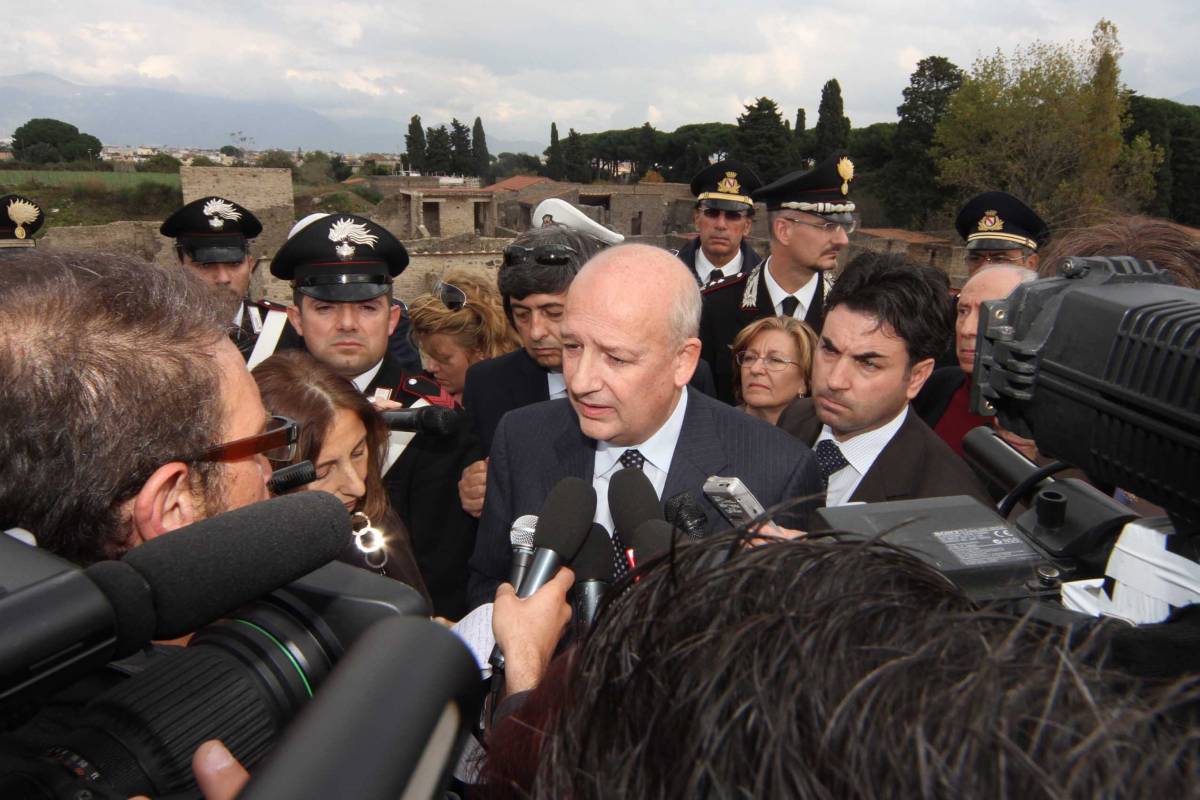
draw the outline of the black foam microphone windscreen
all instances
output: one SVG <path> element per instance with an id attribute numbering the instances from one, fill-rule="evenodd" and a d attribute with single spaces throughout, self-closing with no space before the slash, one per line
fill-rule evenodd
<path id="1" fill-rule="evenodd" d="M 273 495 L 282 495 L 309 483 L 313 482 L 317 479 L 315 467 L 310 460 L 305 460 L 295 464 L 275 470 L 268 482 L 268 491 Z"/>
<path id="2" fill-rule="evenodd" d="M 641 469 L 625 468 L 615 473 L 610 480 L 608 491 L 609 506 L 614 525 L 614 530 L 622 539 L 626 545 L 630 545 L 629 538 L 640 525 L 650 519 L 664 520 L 663 509 L 652 483 Z"/>
<path id="3" fill-rule="evenodd" d="M 664 520 L 655 520 L 651 519 L 644 522 L 635 529 L 627 541 L 628 546 L 634 550 L 636 564 L 643 564 L 669 551 L 675 532 L 675 528 Z"/>
<path id="4" fill-rule="evenodd" d="M 593 523 L 582 546 L 570 565 L 575 574 L 576 584 L 587 581 L 602 581 L 608 583 L 613 582 L 613 552 L 610 537 L 601 524 Z"/>
<path id="5" fill-rule="evenodd" d="M 557 552 L 564 563 L 568 563 L 575 557 L 588 533 L 595 514 L 596 496 L 591 484 L 576 477 L 568 477 L 561 480 L 550 492 L 538 516 L 533 542 L 535 550 L 548 549 Z"/>
<path id="6" fill-rule="evenodd" d="M 335 559 L 351 538 L 350 517 L 341 501 L 326 492 L 311 491 L 279 497 L 230 511 L 160 536 L 131 550 L 120 560 L 135 569 L 151 588 L 156 614 L 155 639 L 170 639 L 190 633 L 245 604 L 291 582 Z"/>
<path id="7" fill-rule="evenodd" d="M 423 406 L 422 407 L 383 412 L 382 415 L 389 428 L 396 431 L 421 432 L 436 436 L 445 436 L 457 432 L 460 422 L 460 415 L 458 411 L 436 406 Z"/>

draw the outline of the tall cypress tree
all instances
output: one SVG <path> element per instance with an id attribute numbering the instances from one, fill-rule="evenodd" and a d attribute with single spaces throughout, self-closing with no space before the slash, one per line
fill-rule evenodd
<path id="1" fill-rule="evenodd" d="M 412 115 L 405 138 L 405 143 L 410 170 L 423 174 L 426 170 L 426 160 L 425 156 L 427 147 L 424 129 L 419 115 Z"/>
<path id="2" fill-rule="evenodd" d="M 547 162 L 546 166 L 547 174 L 552 180 L 561 181 L 565 176 L 565 161 L 559 139 L 556 123 L 552 122 L 550 140 L 550 145 L 547 151 Z"/>
<path id="3" fill-rule="evenodd" d="M 835 79 L 831 79 L 823 86 L 818 115 L 818 120 L 814 130 L 814 157 L 819 161 L 834 153 L 847 147 L 851 125 L 850 120 L 844 114 L 842 97 L 839 82 Z"/>
<path id="4" fill-rule="evenodd" d="M 451 119 L 450 139 L 452 154 L 452 172 L 458 175 L 473 175 L 474 161 L 471 147 L 470 132 L 466 125 L 455 118 Z"/>
<path id="5" fill-rule="evenodd" d="M 472 133 L 472 157 L 474 164 L 474 174 L 481 178 L 484 183 L 490 183 L 491 160 L 481 119 L 478 115 L 474 121 Z"/>
<path id="6" fill-rule="evenodd" d="M 444 125 L 435 127 L 426 128 L 426 136 L 425 167 L 429 175 L 446 175 L 450 173 L 453 166 L 453 152 L 449 133 Z"/>

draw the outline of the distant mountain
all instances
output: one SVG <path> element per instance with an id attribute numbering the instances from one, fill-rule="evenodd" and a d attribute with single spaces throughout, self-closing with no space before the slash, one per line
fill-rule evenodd
<path id="1" fill-rule="evenodd" d="M 1171 99 L 1176 102 L 1191 105 L 1200 105 L 1200 86 L 1189 90 Z"/>
<path id="2" fill-rule="evenodd" d="M 232 143 L 230 132 L 239 131 L 252 139 L 254 149 L 325 150 L 354 153 L 403 151 L 407 120 L 364 117 L 340 123 L 300 105 L 281 102 L 233 100 L 170 90 L 134 87 L 77 85 L 46 73 L 30 73 L 0 77 L 0 137 L 6 137 L 31 118 L 48 117 L 65 121 L 99 138 L 103 144 L 215 148 Z M 504 151 L 539 153 L 547 146 L 531 142 L 498 142 L 488 145 L 493 154 Z"/>

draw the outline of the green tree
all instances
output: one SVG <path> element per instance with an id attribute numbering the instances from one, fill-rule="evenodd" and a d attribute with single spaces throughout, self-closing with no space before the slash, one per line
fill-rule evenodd
<path id="1" fill-rule="evenodd" d="M 501 152 L 497 157 L 493 169 L 495 180 L 501 180 L 516 175 L 540 175 L 543 166 L 537 156 L 524 153 Z"/>
<path id="2" fill-rule="evenodd" d="M 427 128 L 425 135 L 426 144 L 424 168 L 423 173 L 433 175 L 447 175 L 451 173 L 453 166 L 453 152 L 450 135 L 446 127 L 442 125 L 435 128 L 431 127 Z"/>
<path id="3" fill-rule="evenodd" d="M 296 177 L 299 182 L 311 185 L 324 185 L 334 181 L 334 174 L 331 157 L 321 150 L 305 153 L 301 164 L 295 170 Z"/>
<path id="4" fill-rule="evenodd" d="M 270 149 L 260 154 L 256 160 L 257 166 L 267 168 L 281 168 L 292 169 L 295 165 L 292 155 L 287 151 L 280 149 Z"/>
<path id="5" fill-rule="evenodd" d="M 1154 174 L 1163 160 L 1162 150 L 1152 145 L 1148 135 L 1113 142 L 1128 127 L 1128 96 L 1119 84 L 1119 50 L 1115 27 L 1103 19 L 1097 26 L 1090 46 L 1037 42 L 1006 57 L 1001 51 L 976 61 L 936 129 L 939 181 L 965 195 L 988 189 L 1001 189 L 1024 199 L 1052 225 L 1073 225 L 1100 209 L 1134 211 L 1154 199 Z"/>
<path id="6" fill-rule="evenodd" d="M 736 145 L 733 155 L 748 164 L 764 182 L 772 181 L 789 170 L 793 154 L 791 138 L 785 127 L 777 104 L 766 97 L 761 97 L 746 106 L 744 112 L 738 119 Z"/>
<path id="7" fill-rule="evenodd" d="M 563 147 L 564 168 L 566 179 L 573 182 L 586 183 L 591 183 L 591 171 L 590 162 L 582 136 L 571 127 Z"/>
<path id="8" fill-rule="evenodd" d="M 834 153 L 847 148 L 851 126 L 849 118 L 844 115 L 843 102 L 839 82 L 835 79 L 831 79 L 823 86 L 818 113 L 818 120 L 814 129 L 813 151 L 812 156 L 819 161 Z"/>
<path id="9" fill-rule="evenodd" d="M 640 177 L 650 170 L 655 169 L 658 163 L 659 141 L 659 134 L 647 120 L 638 130 L 638 137 L 637 156 L 634 169 L 636 175 Z"/>
<path id="10" fill-rule="evenodd" d="M 408 156 L 409 169 L 414 172 L 424 174 L 426 170 L 426 162 L 425 158 L 427 147 L 424 129 L 419 115 L 412 115 L 405 138 L 406 152 Z"/>
<path id="11" fill-rule="evenodd" d="M 930 56 L 919 61 L 903 94 L 904 100 L 897 109 L 899 119 L 894 136 L 892 160 L 885 170 L 880 183 L 881 198 L 891 223 L 907 227 L 923 228 L 930 219 L 953 200 L 952 194 L 938 183 L 936 163 L 932 152 L 937 126 L 949 107 L 950 100 L 962 84 L 963 71 L 943 56 Z"/>
<path id="12" fill-rule="evenodd" d="M 451 121 L 450 139 L 452 154 L 452 162 L 451 171 L 456 175 L 474 175 L 474 160 L 471 146 L 470 131 L 467 126 L 453 117 Z"/>
<path id="13" fill-rule="evenodd" d="M 797 109 L 796 121 L 793 130 L 793 134 L 798 138 L 804 134 L 806 130 L 806 111 L 803 107 Z"/>
<path id="14" fill-rule="evenodd" d="M 1126 141 L 1132 143 L 1138 135 L 1145 135 L 1153 145 L 1162 149 L 1164 159 L 1155 175 L 1155 195 L 1145 208 L 1148 212 L 1157 216 L 1168 217 L 1182 224 L 1200 225 L 1200 193 L 1194 189 L 1200 186 L 1200 106 L 1179 104 L 1170 100 L 1133 95 L 1128 99 L 1131 123 L 1125 134 Z"/>
<path id="15" fill-rule="evenodd" d="M 181 166 L 180 160 L 166 153 L 158 153 L 146 159 L 140 164 L 138 168 L 140 172 L 163 173 L 178 173 Z"/>
<path id="16" fill-rule="evenodd" d="M 353 170 L 345 161 L 341 154 L 336 154 L 330 158 L 330 167 L 332 175 L 334 181 L 340 182 L 345 180 L 353 175 Z"/>
<path id="17" fill-rule="evenodd" d="M 220 166 L 219 164 L 206 156 L 201 155 L 193 158 L 191 162 L 191 166 L 198 167 L 207 167 Z"/>
<path id="18" fill-rule="evenodd" d="M 471 135 L 472 147 L 472 158 L 474 165 L 472 174 L 479 176 L 484 183 L 490 183 L 491 157 L 488 151 L 485 132 L 480 117 L 477 116 L 474 121 Z"/>
<path id="19" fill-rule="evenodd" d="M 226 156 L 237 159 L 241 159 L 244 155 L 242 150 L 232 145 L 224 145 L 219 150 L 220 153 Z"/>
<path id="20" fill-rule="evenodd" d="M 861 177 L 863 173 L 875 172 L 883 168 L 893 160 L 894 140 L 898 123 L 882 122 L 862 128 L 855 128 L 850 131 L 847 149 L 854 154 L 853 159 L 856 175 Z"/>
<path id="21" fill-rule="evenodd" d="M 550 136 L 550 144 L 545 153 L 547 157 L 546 166 L 546 174 L 553 180 L 560 181 L 564 179 L 566 167 L 556 123 L 552 122 Z"/>
<path id="22" fill-rule="evenodd" d="M 83 161 L 99 157 L 102 147 L 101 142 L 94 136 L 80 132 L 76 126 L 51 118 L 33 118 L 13 131 L 12 149 L 15 160 L 42 163 L 68 161 Z M 48 147 L 37 147 L 30 153 L 25 152 L 38 145 L 44 145 Z"/>

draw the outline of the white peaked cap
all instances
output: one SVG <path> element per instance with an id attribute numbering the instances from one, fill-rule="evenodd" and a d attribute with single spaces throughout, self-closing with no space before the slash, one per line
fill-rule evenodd
<path id="1" fill-rule="evenodd" d="M 621 244 L 624 240 L 624 236 L 607 228 L 593 220 L 568 202 L 557 198 L 548 198 L 537 205 L 532 216 L 532 227 L 541 227 L 543 216 L 550 215 L 555 223 L 561 224 L 580 232 L 585 233 L 610 245 Z"/>

